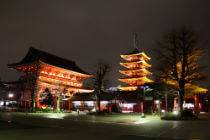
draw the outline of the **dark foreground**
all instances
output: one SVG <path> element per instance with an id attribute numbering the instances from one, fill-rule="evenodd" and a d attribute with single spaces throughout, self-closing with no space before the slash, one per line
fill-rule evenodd
<path id="1" fill-rule="evenodd" d="M 3 140 L 69 140 L 76 139 L 89 140 L 94 140 L 98 139 L 103 140 L 147 140 L 160 139 L 164 140 L 169 139 L 197 139 L 210 140 L 210 121 L 205 119 L 206 120 L 194 121 L 163 121 L 155 117 L 148 117 L 144 119 L 141 118 L 137 115 L 127 115 L 91 116 L 79 115 L 81 116 L 73 115 L 66 116 L 58 115 L 53 115 L 47 118 L 46 115 L 35 115 L 20 113 L 1 113 L 0 130 L 0 139 Z"/>

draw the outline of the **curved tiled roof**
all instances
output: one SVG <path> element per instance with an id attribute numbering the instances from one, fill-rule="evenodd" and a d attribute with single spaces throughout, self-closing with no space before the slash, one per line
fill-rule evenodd
<path id="1" fill-rule="evenodd" d="M 74 61 L 68 60 L 57 56 L 43 51 L 41 50 L 36 49 L 32 47 L 31 46 L 27 54 L 26 55 L 20 62 L 7 65 L 10 67 L 13 67 L 22 65 L 26 65 L 40 60 L 41 61 L 51 65 L 55 66 L 69 70 L 75 71 L 84 74 L 89 74 L 78 67 Z"/>
<path id="2" fill-rule="evenodd" d="M 128 53 L 122 54 L 124 55 L 126 55 L 137 54 L 141 52 L 137 49 L 139 48 L 135 48 L 134 50 Z"/>

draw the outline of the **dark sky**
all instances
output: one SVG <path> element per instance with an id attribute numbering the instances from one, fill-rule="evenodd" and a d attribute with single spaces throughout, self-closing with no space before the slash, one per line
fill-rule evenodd
<path id="1" fill-rule="evenodd" d="M 5 81 L 18 79 L 15 71 L 8 69 L 6 65 L 21 60 L 25 55 L 30 45 L 35 47 L 77 62 L 78 65 L 85 70 L 90 72 L 92 68 L 98 59 L 103 59 L 112 64 L 113 68 L 113 81 L 114 85 L 119 84 L 115 81 L 119 76 L 118 72 L 120 59 L 119 55 L 132 49 L 131 43 L 132 41 L 132 32 L 137 32 L 141 40 L 140 50 L 143 50 L 154 59 L 150 62 L 154 64 L 155 57 L 152 51 L 156 46 L 155 41 L 159 40 L 163 34 L 170 29 L 184 24 L 193 28 L 199 33 L 206 47 L 204 61 L 207 65 L 210 55 L 209 47 L 210 25 L 210 4 L 209 0 L 123 0 L 50 0 L 0 0 L 0 7 L 0 77 Z M 210 71 L 209 66 L 207 71 Z"/>

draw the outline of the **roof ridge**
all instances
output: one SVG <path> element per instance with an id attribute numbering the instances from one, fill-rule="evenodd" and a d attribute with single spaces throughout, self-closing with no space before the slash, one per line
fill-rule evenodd
<path id="1" fill-rule="evenodd" d="M 29 53 L 31 50 L 34 51 L 41 52 L 45 54 L 50 55 L 57 58 L 62 59 L 66 61 L 72 62 L 75 63 L 76 66 L 76 64 L 75 61 L 69 60 L 65 58 L 58 56 L 55 55 L 55 54 L 47 52 L 43 50 L 35 48 L 36 47 L 31 46 L 29 49 Z"/>
<path id="2" fill-rule="evenodd" d="M 31 46 L 28 51 L 24 58 L 20 61 L 18 63 L 8 64 L 9 67 L 12 67 L 20 65 L 29 64 L 40 60 L 41 61 L 54 66 L 60 67 L 65 69 L 70 70 L 84 74 L 85 74 L 89 75 L 90 74 L 84 71 L 80 68 L 77 65 L 75 61 L 69 60 L 65 58 L 57 56 L 54 54 L 49 53 L 45 51 L 38 49 L 35 48 Z"/>

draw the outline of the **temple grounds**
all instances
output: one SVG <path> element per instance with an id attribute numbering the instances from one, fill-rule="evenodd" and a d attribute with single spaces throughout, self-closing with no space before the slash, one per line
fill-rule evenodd
<path id="1" fill-rule="evenodd" d="M 144 139 L 148 140 L 153 139 L 208 139 L 210 136 L 209 132 L 210 130 L 210 122 L 208 119 L 196 121 L 165 121 L 161 120 L 156 116 L 147 116 L 146 118 L 142 118 L 137 114 L 130 115 L 124 114 L 119 114 L 98 116 L 90 115 L 78 115 L 75 113 L 68 114 L 58 113 L 37 113 L 33 114 L 29 113 L 1 113 L 0 130 L 0 138 L 3 140 L 29 140 L 48 140 L 46 139 L 54 140 L 86 139 L 90 139 L 92 140 L 100 138 L 101 139 L 125 140 L 132 139 Z"/>

